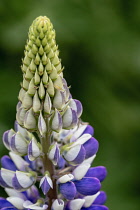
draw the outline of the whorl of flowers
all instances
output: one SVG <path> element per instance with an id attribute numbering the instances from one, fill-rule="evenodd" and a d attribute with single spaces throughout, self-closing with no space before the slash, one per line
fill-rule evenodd
<path id="1" fill-rule="evenodd" d="M 73 99 L 62 73 L 63 69 L 59 55 L 59 51 L 55 39 L 55 32 L 52 24 L 48 18 L 42 16 L 35 19 L 29 30 L 29 34 L 27 43 L 25 47 L 25 55 L 22 61 L 23 82 L 21 83 L 21 87 L 18 98 L 17 110 L 15 128 L 7 131 L 3 135 L 3 142 L 5 146 L 9 151 L 9 156 L 6 155 L 1 158 L 0 184 L 5 190 L 8 195 L 8 198 L 0 198 L 0 209 L 5 210 L 29 209 L 46 210 L 105 210 L 109 209 L 104 204 L 106 200 L 106 196 L 105 192 L 101 191 L 101 183 L 107 175 L 106 168 L 102 166 L 90 167 L 98 150 L 99 144 L 97 140 L 93 137 L 94 131 L 90 125 L 81 121 L 80 117 L 82 113 L 82 105 L 80 101 Z"/>

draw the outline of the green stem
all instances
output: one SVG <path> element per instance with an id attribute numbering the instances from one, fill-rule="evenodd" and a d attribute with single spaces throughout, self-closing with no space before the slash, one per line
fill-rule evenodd
<path id="1" fill-rule="evenodd" d="M 48 193 L 47 196 L 49 199 L 48 210 L 51 210 L 52 203 L 54 199 L 57 199 L 57 195 L 56 180 L 55 181 L 53 174 L 54 176 L 54 167 L 52 163 L 48 157 L 47 153 L 50 146 L 50 143 L 51 133 L 48 129 L 48 133 L 47 131 L 46 136 L 39 138 L 41 139 L 42 149 L 44 154 L 43 158 L 44 172 L 47 171 L 50 173 L 50 176 L 53 182 L 53 189 L 51 188 Z"/>

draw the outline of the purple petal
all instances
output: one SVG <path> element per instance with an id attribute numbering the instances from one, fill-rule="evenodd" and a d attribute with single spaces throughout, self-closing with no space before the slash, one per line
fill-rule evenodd
<path id="1" fill-rule="evenodd" d="M 107 171 L 105 167 L 103 166 L 96 166 L 98 167 L 93 167 L 89 169 L 85 176 L 86 177 L 95 177 L 99 179 L 101 183 L 104 179 L 105 179 L 107 175 Z"/>
<path id="2" fill-rule="evenodd" d="M 29 163 L 29 167 L 33 170 L 35 171 L 36 169 L 36 161 L 30 161 L 27 155 L 23 157 L 25 158 L 24 159 Z"/>
<path id="3" fill-rule="evenodd" d="M 74 181 L 76 187 L 78 192 L 83 195 L 93 195 L 99 191 L 101 187 L 100 181 L 96 178 L 92 178 L 88 177 L 90 178 L 82 178 L 84 179 Z"/>
<path id="4" fill-rule="evenodd" d="M 86 154 L 85 149 L 82 144 L 81 147 L 81 148 L 77 156 L 72 162 L 72 164 L 73 162 L 75 166 L 76 165 L 80 164 L 84 161 L 85 157 Z"/>
<path id="5" fill-rule="evenodd" d="M 54 156 L 54 160 L 57 164 L 60 157 L 60 151 L 58 147 L 59 146 L 56 146 L 56 150 Z"/>
<path id="6" fill-rule="evenodd" d="M 8 201 L 4 198 L 1 198 L 0 196 L 0 209 L 6 207 L 13 207 L 13 205 Z"/>
<path id="7" fill-rule="evenodd" d="M 63 169 L 65 165 L 66 162 L 62 156 L 60 156 L 59 160 L 57 165 L 59 169 Z"/>
<path id="8" fill-rule="evenodd" d="M 100 205 L 93 205 L 87 208 L 81 208 L 81 210 L 109 210 L 106 206 Z"/>
<path id="9" fill-rule="evenodd" d="M 45 178 L 42 184 L 41 183 L 41 188 L 44 194 L 45 195 L 46 195 L 50 188 L 50 186 L 46 178 Z"/>
<path id="10" fill-rule="evenodd" d="M 107 196 L 105 192 L 103 191 L 101 191 L 99 195 L 97 197 L 93 203 L 94 204 L 102 205 L 106 202 L 107 198 Z"/>
<path id="11" fill-rule="evenodd" d="M 82 134 L 82 135 L 87 133 L 93 135 L 94 134 L 94 130 L 92 126 L 91 125 L 87 125 L 87 126 L 83 133 Z"/>
<path id="12" fill-rule="evenodd" d="M 17 190 L 18 191 L 22 190 L 23 188 L 19 183 L 18 179 L 17 178 L 16 174 L 15 174 L 12 180 L 12 182 L 13 188 Z"/>
<path id="13" fill-rule="evenodd" d="M 2 167 L 9 170 L 16 171 L 17 169 L 17 168 L 14 163 L 9 156 L 6 155 L 1 158 L 1 163 Z"/>
<path id="14" fill-rule="evenodd" d="M 93 137 L 92 137 L 87 141 L 83 144 L 83 145 L 86 151 L 86 158 L 85 156 L 86 159 L 92 156 L 97 153 L 99 145 L 98 141 Z"/>
<path id="15" fill-rule="evenodd" d="M 83 109 L 81 102 L 78 100 L 74 99 L 75 102 L 77 107 L 77 113 L 78 117 L 80 117 L 82 113 Z"/>
<path id="16" fill-rule="evenodd" d="M 17 208 L 10 206 L 12 207 L 5 207 L 0 210 L 19 210 Z"/>
<path id="17" fill-rule="evenodd" d="M 27 198 L 28 201 L 29 199 L 32 203 L 36 203 L 39 198 L 40 197 L 39 192 L 36 186 L 35 185 L 31 186 L 27 191 L 22 192 Z"/>
<path id="18" fill-rule="evenodd" d="M 66 199 L 70 200 L 74 199 L 75 195 L 76 197 L 76 191 L 77 193 L 75 185 L 73 182 L 66 182 L 68 183 L 60 184 L 59 183 L 59 188 L 61 193 Z"/>
<path id="19" fill-rule="evenodd" d="M 4 131 L 3 138 L 3 142 L 5 146 L 7 146 L 8 149 L 9 147 L 9 143 L 8 138 L 9 130 L 5 132 Z"/>

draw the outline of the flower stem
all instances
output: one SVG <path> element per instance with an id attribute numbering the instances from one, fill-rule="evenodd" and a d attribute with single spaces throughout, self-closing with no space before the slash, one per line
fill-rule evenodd
<path id="1" fill-rule="evenodd" d="M 42 146 L 42 149 L 44 154 L 43 158 L 44 172 L 47 171 L 50 173 L 50 176 L 53 182 L 53 189 L 51 188 L 48 193 L 47 195 L 49 203 L 48 206 L 48 210 L 51 210 L 52 203 L 54 199 L 57 199 L 57 195 L 56 180 L 53 175 L 54 175 L 54 167 L 52 163 L 48 157 L 47 153 L 50 146 L 50 144 L 51 132 L 48 130 L 45 136 L 44 136 L 40 138 Z"/>

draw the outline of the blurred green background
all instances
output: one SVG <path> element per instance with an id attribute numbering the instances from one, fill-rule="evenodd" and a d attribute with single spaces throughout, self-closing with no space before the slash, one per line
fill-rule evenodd
<path id="1" fill-rule="evenodd" d="M 140 210 L 140 201 L 140 184 L 139 179 L 140 167 L 139 169 L 140 161 L 140 98 L 139 94 L 140 88 L 140 0 L 50 0 L 26 0 L 22 1 L 14 0 L 1 0 L 0 3 L 0 103 L 0 138 L 4 131 L 10 129 L 13 125 L 15 118 L 15 109 L 19 88 L 19 84 L 22 79 L 22 74 L 20 68 L 25 42 L 26 42 L 28 29 L 34 19 L 40 15 L 47 15 L 52 21 L 55 29 L 63 65 L 65 66 L 64 74 L 69 84 L 74 98 L 81 100 L 84 108 L 84 112 L 82 117 L 84 121 L 88 121 L 95 129 L 95 137 L 100 141 L 100 148 L 94 165 L 105 165 L 108 170 L 108 177 L 103 184 L 103 189 L 108 193 L 108 207 L 113 210 Z M 6 152 L 1 141 L 0 157 Z M 4 195 L 2 191 L 0 195 Z"/>

